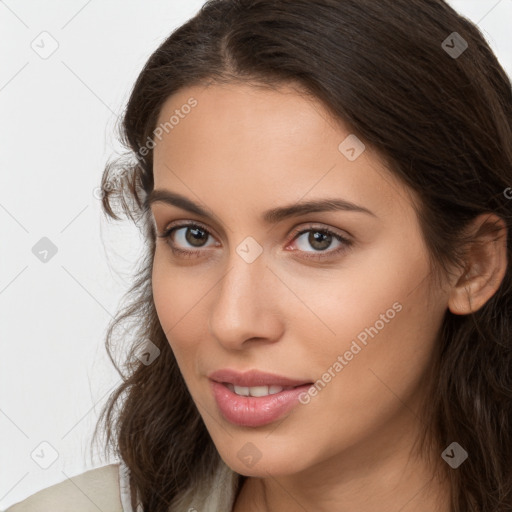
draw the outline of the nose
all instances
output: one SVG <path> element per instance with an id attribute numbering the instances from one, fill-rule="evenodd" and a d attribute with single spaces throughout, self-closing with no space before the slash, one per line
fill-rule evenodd
<path id="1" fill-rule="evenodd" d="M 212 337 L 227 350 L 243 350 L 257 343 L 274 343 L 282 336 L 284 322 L 278 304 L 277 290 L 279 290 L 278 280 L 266 265 L 266 260 L 263 253 L 252 263 L 247 262 L 234 250 L 229 261 L 228 269 L 216 287 L 216 293 L 213 293 L 209 319 L 209 327 Z"/>

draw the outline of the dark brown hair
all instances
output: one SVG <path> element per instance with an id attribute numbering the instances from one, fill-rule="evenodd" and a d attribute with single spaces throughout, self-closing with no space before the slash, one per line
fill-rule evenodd
<path id="1" fill-rule="evenodd" d="M 145 253 L 124 307 L 107 332 L 107 352 L 124 380 L 104 407 L 94 433 L 95 440 L 100 424 L 105 424 L 105 444 L 127 463 L 146 512 L 163 512 L 181 494 L 214 473 L 220 458 L 185 384 L 158 319 L 152 297 L 151 276 L 156 237 L 145 198 L 153 187 L 152 150 L 146 151 L 164 101 L 181 88 L 210 83 L 242 83 L 273 88 L 289 84 L 299 85 L 384 159 L 390 170 L 422 199 L 416 211 L 432 264 L 433 275 L 444 277 L 453 264 L 464 269 L 465 228 L 478 215 L 489 211 L 502 218 L 510 234 L 512 203 L 505 192 L 512 184 L 512 83 L 476 26 L 440 0 L 209 0 L 195 16 L 173 32 L 150 57 L 136 81 L 122 121 L 121 139 L 128 153 L 108 163 L 102 178 L 104 213 L 119 220 L 118 210 L 136 223 L 145 235 Z M 503 512 L 512 510 L 512 349 L 511 240 L 507 237 L 507 271 L 496 293 L 478 310 L 469 315 L 454 315 L 447 309 L 440 332 L 426 418 L 428 441 L 441 450 L 455 440 L 470 454 L 466 462 L 449 472 L 453 512 Z M 154 363 L 145 366 L 135 355 L 142 340 L 150 339 L 161 351 Z M 116 364 L 110 346 L 117 328 L 121 329 L 119 340 L 131 338 L 127 358 Z M 455 31 L 468 45 L 460 56 L 449 52 Z M 127 337 L 127 325 L 134 326 Z"/>

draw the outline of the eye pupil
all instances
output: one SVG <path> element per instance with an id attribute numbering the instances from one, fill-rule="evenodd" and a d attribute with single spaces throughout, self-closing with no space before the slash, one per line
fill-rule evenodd
<path id="1" fill-rule="evenodd" d="M 196 246 L 200 248 L 201 244 L 196 244 L 196 242 L 201 241 L 201 238 L 207 238 L 207 234 L 205 237 L 205 230 L 204 230 L 200 228 L 192 228 L 188 227 L 186 231 L 186 236 L 187 242 L 191 243 L 191 244 Z"/>
<path id="2" fill-rule="evenodd" d="M 330 245 L 332 236 L 326 233 L 319 231 L 311 231 L 309 237 L 309 243 L 311 243 L 311 246 L 319 250 L 328 248 Z M 320 241 L 320 246 L 315 245 Z"/>

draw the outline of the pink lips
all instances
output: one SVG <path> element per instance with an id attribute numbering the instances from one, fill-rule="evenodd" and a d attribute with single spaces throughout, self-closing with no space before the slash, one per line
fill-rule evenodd
<path id="1" fill-rule="evenodd" d="M 230 422 L 239 426 L 254 427 L 262 426 L 277 420 L 292 408 L 299 403 L 298 397 L 309 388 L 313 383 L 303 380 L 298 380 L 253 370 L 243 373 L 228 369 L 213 372 L 209 376 L 213 394 L 222 415 Z M 286 389 L 276 393 L 257 397 L 239 395 L 227 388 L 228 384 L 244 387 L 267 386 L 294 387 L 291 389 Z"/>

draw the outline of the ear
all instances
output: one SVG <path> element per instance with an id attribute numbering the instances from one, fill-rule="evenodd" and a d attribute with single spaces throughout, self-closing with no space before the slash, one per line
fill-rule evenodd
<path id="1" fill-rule="evenodd" d="M 465 267 L 457 282 L 451 289 L 448 304 L 450 311 L 455 314 L 462 315 L 473 313 L 479 309 L 492 297 L 499 287 L 507 270 L 507 230 L 506 225 L 502 218 L 494 214 L 484 213 L 475 218 L 468 230 L 473 236 L 473 240 L 470 244 L 465 259 Z"/>

